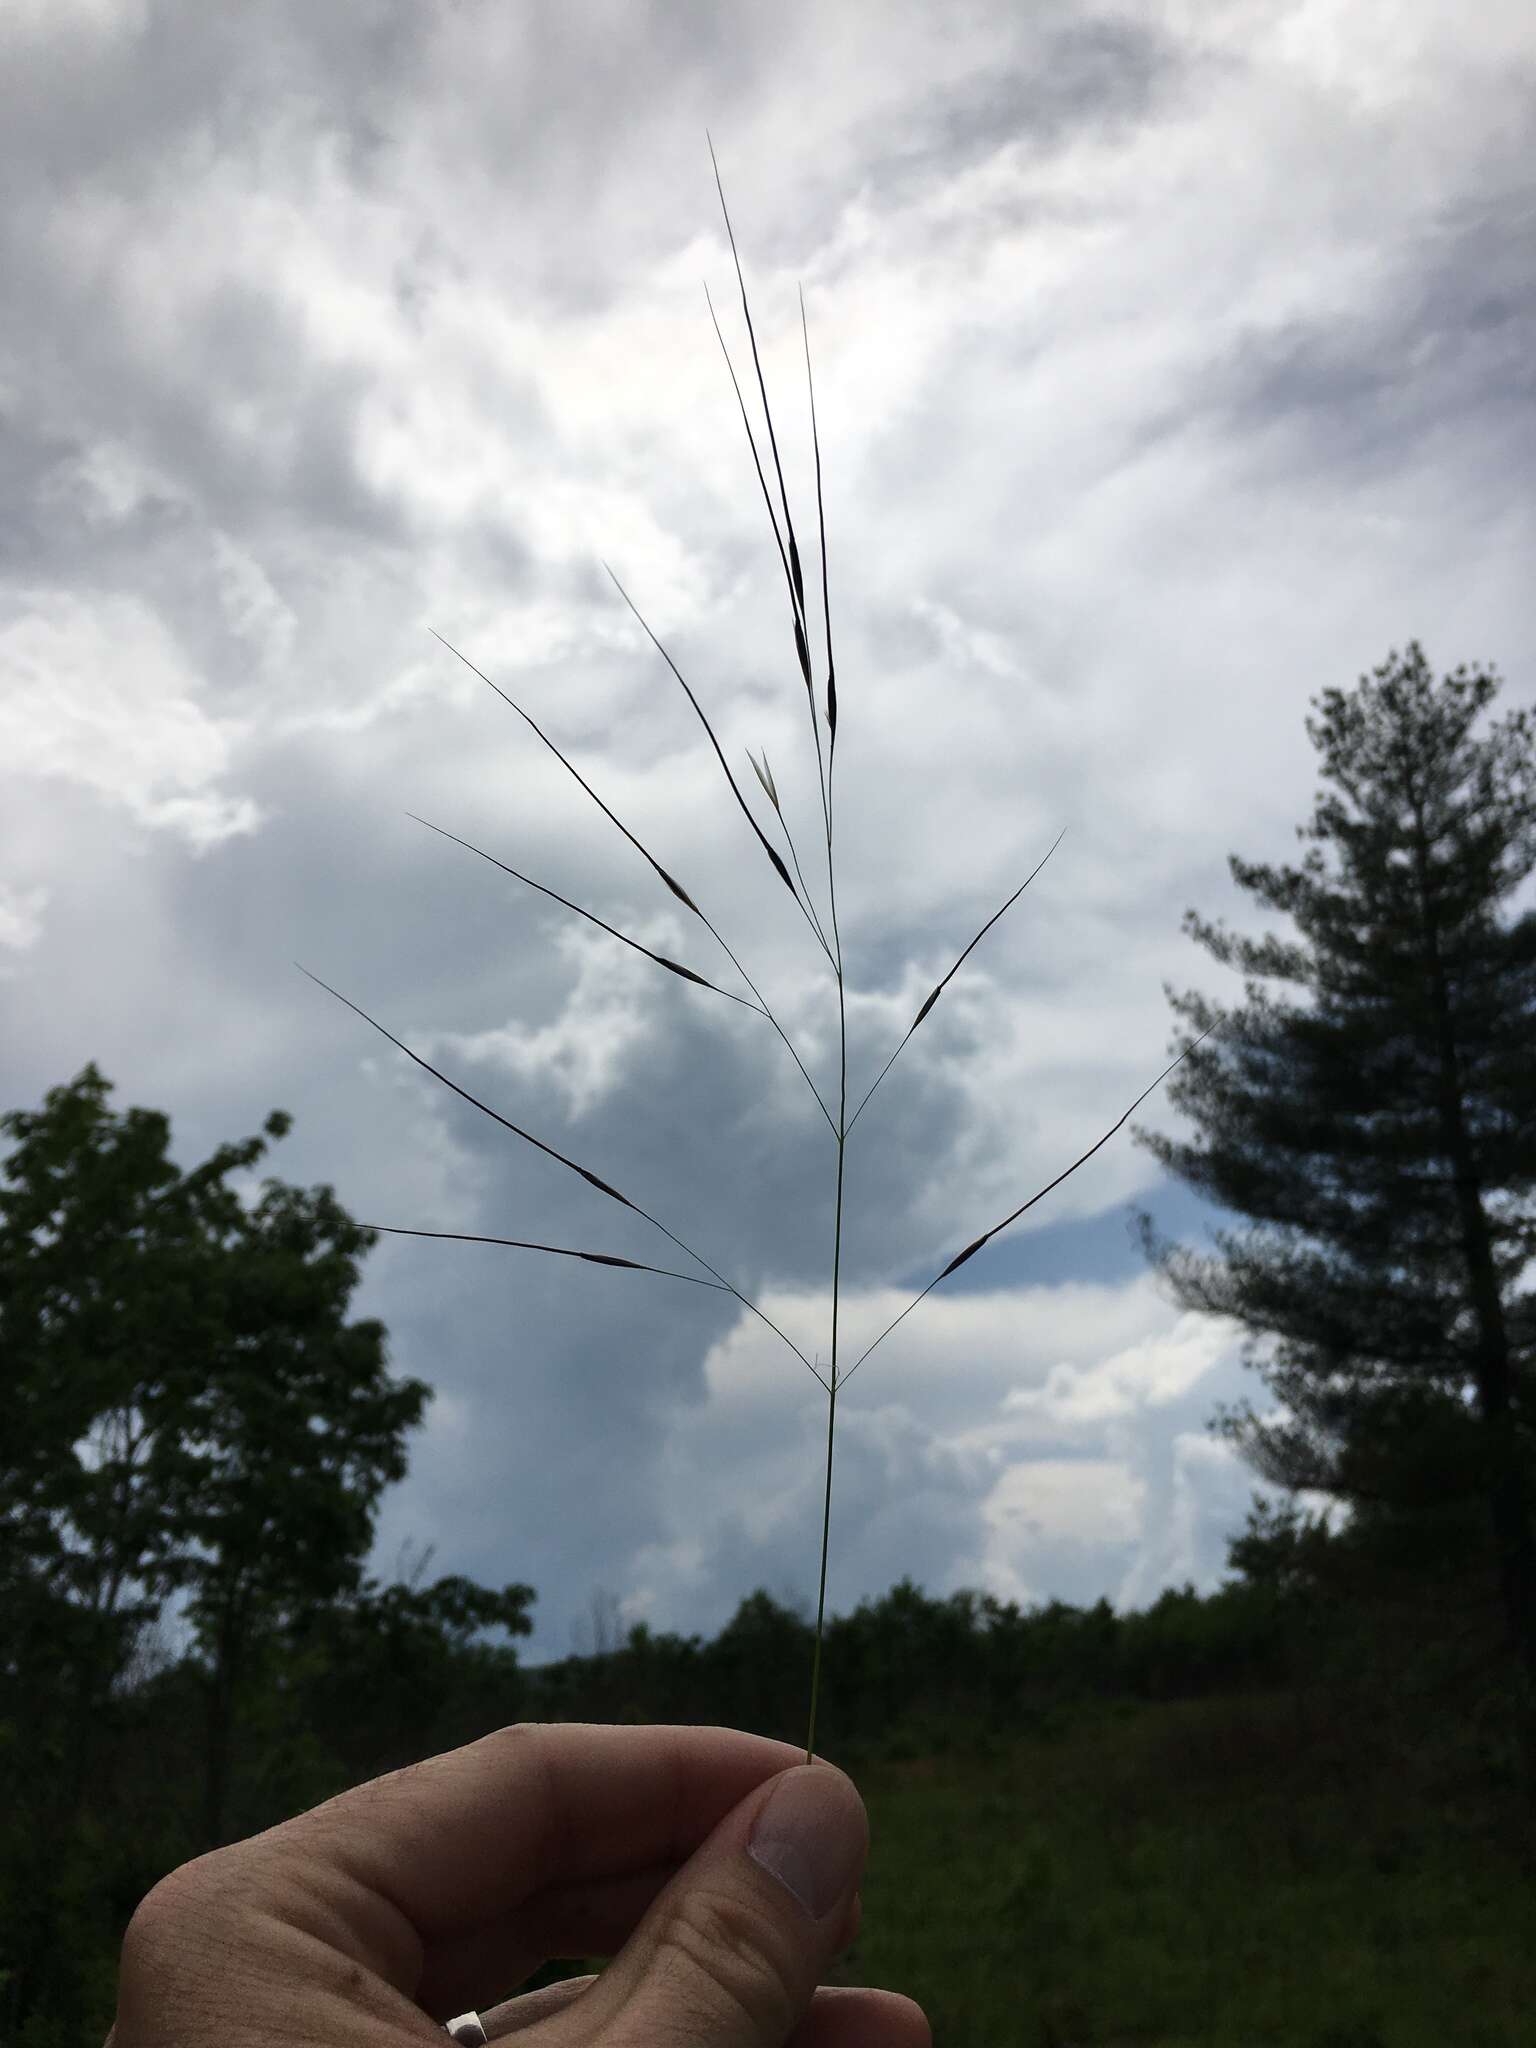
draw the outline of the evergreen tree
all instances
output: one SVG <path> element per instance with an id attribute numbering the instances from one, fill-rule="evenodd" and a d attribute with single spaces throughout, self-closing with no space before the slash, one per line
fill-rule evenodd
<path id="1" fill-rule="evenodd" d="M 1448 1526 L 1471 1505 L 1490 1533 L 1505 1624 L 1528 1675 L 1536 1681 L 1536 1568 L 1532 1524 L 1536 1408 L 1529 1391 L 1536 1297 L 1516 1285 L 1536 1249 L 1530 1194 L 1536 1178 L 1536 912 L 1500 925 L 1494 911 L 1536 865 L 1536 777 L 1527 712 L 1515 712 L 1473 741 L 1471 724 L 1500 686 L 1494 673 L 1459 668 L 1437 689 L 1416 641 L 1345 696 L 1330 688 L 1306 730 L 1353 809 L 1328 794 L 1298 837 L 1334 843 L 1341 863 L 1333 875 L 1315 846 L 1299 870 L 1228 860 L 1237 884 L 1295 920 L 1309 944 L 1237 938 L 1187 912 L 1184 926 L 1224 964 L 1311 989 L 1310 1012 L 1276 1004 L 1250 980 L 1247 1010 L 1227 1016 L 1194 994 L 1169 999 L 1196 1028 L 1224 1027 L 1187 1059 L 1169 1094 L 1204 1130 L 1203 1148 L 1136 1132 L 1166 1167 L 1257 1225 L 1240 1244 L 1218 1232 L 1223 1259 L 1204 1259 L 1156 1240 L 1145 1211 L 1136 1217 L 1143 1246 L 1180 1302 L 1247 1325 L 1244 1353 L 1287 1413 L 1260 1419 L 1247 1402 L 1214 1422 L 1270 1481 L 1347 1501 L 1362 1522 Z M 1254 1357 L 1258 1333 L 1278 1340 L 1268 1360 Z"/>

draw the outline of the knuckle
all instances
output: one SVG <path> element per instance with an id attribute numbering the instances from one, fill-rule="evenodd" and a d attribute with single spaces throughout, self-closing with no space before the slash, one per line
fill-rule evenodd
<path id="1" fill-rule="evenodd" d="M 765 1937 L 770 1938 L 762 1916 L 750 1903 L 720 1889 L 694 1887 L 675 1901 L 657 1929 L 657 1963 L 675 1991 L 717 2023 L 745 2021 L 754 2038 L 783 2038 L 793 2026 L 799 2012 L 784 1973 L 766 1949 Z"/>
<path id="2" fill-rule="evenodd" d="M 146 1966 L 154 1970 L 165 1953 L 185 1948 L 190 1927 L 205 1926 L 223 1890 L 227 1867 L 220 1852 L 212 1852 L 173 1869 L 156 1883 L 135 1907 L 123 1935 L 122 1953 L 124 1966 Z"/>
<path id="3" fill-rule="evenodd" d="M 129 1923 L 144 1932 L 153 1935 L 174 1929 L 194 1907 L 204 1906 L 219 1889 L 221 1851 L 209 1853 L 176 1867 L 158 1881 L 139 1903 Z"/>

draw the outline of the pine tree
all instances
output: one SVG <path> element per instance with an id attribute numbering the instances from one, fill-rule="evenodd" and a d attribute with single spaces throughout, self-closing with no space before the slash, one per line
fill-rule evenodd
<path id="1" fill-rule="evenodd" d="M 1532 1536 L 1536 1418 L 1528 1380 L 1536 1331 L 1536 1295 L 1516 1285 L 1536 1249 L 1530 1194 L 1536 1179 L 1536 911 L 1501 926 L 1493 913 L 1536 864 L 1536 774 L 1527 712 L 1511 713 L 1479 741 L 1467 735 L 1500 683 L 1494 672 L 1459 668 L 1436 689 L 1420 645 L 1412 641 L 1348 697 L 1330 688 L 1306 730 L 1353 809 L 1327 794 L 1297 836 L 1337 846 L 1336 874 L 1315 846 L 1299 870 L 1228 860 L 1237 884 L 1293 919 L 1309 944 L 1239 938 L 1186 913 L 1185 928 L 1225 964 L 1311 989 L 1311 1011 L 1278 1004 L 1248 980 L 1248 1008 L 1231 1016 L 1164 985 L 1175 1009 L 1198 1028 L 1223 1027 L 1186 1062 L 1169 1095 L 1204 1130 L 1203 1148 L 1136 1132 L 1166 1167 L 1256 1225 L 1241 1244 L 1217 1232 L 1222 1259 L 1203 1259 L 1155 1239 L 1145 1211 L 1136 1216 L 1142 1244 L 1181 1305 L 1235 1318 L 1250 1330 L 1243 1354 L 1288 1413 L 1259 1418 L 1247 1402 L 1213 1421 L 1267 1479 L 1291 1489 L 1314 1489 L 1400 1527 L 1472 1507 L 1490 1532 L 1505 1623 L 1527 1675 L 1536 1682 L 1536 1556 Z M 1278 1340 L 1267 1360 L 1255 1358 L 1259 1334 Z"/>

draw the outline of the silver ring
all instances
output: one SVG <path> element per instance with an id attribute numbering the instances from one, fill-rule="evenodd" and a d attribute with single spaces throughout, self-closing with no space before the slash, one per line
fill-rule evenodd
<path id="1" fill-rule="evenodd" d="M 448 2021 L 445 2029 L 450 2039 L 466 2048 L 486 2048 L 488 2038 L 480 2014 L 476 2011 L 470 2011 Z"/>

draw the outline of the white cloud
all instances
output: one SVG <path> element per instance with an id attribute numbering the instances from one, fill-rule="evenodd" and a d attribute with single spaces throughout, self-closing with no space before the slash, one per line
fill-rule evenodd
<path id="1" fill-rule="evenodd" d="M 556 1019 L 532 1029 L 515 1021 L 472 1034 L 440 1033 L 432 1041 L 475 1065 L 505 1068 L 524 1082 L 545 1085 L 562 1098 L 572 1121 L 580 1122 L 621 1085 L 632 1056 L 653 1030 L 648 1013 L 657 973 L 654 966 L 603 935 L 565 928 L 551 934 L 550 952 L 575 968 L 575 976 Z"/>
<path id="2" fill-rule="evenodd" d="M 1084 1368 L 1065 1361 L 1053 1365 L 1043 1386 L 1012 1391 L 1003 1403 L 1005 1411 L 1026 1425 L 1042 1421 L 1056 1427 L 1091 1426 L 1130 1415 L 1138 1409 L 1163 1406 L 1186 1396 L 1231 1350 L 1231 1338 L 1217 1321 L 1186 1312 L 1173 1328 L 1160 1331 Z"/>
<path id="3" fill-rule="evenodd" d="M 1167 1312 L 1145 1280 L 1124 1286 L 1036 1288 L 927 1299 L 839 1394 L 833 1521 L 845 1551 L 877 1526 L 887 1583 L 904 1574 L 980 1585 L 1006 1598 L 1036 1600 L 1068 1570 L 1071 1583 L 1119 1587 L 1128 1557 L 1145 1549 L 1165 1568 L 1209 1581 L 1219 1560 L 1199 1506 L 1207 1474 L 1228 1506 L 1231 1452 L 1185 1427 L 1155 1433 L 1144 1426 L 1172 1405 L 1209 1404 L 1219 1375 L 1225 1392 L 1233 1373 L 1232 1347 L 1188 1315 L 1167 1331 Z M 710 1559 L 724 1553 L 771 1585 L 812 1574 L 822 1488 L 826 1398 L 802 1366 L 752 1316 L 744 1315 L 708 1356 L 701 1398 L 667 1416 L 656 1503 L 671 1532 L 636 1557 L 634 1574 L 652 1616 L 675 1616 L 710 1583 Z M 789 1337 L 826 1365 L 827 1298 L 771 1294 L 759 1304 Z M 844 1300 L 841 1322 L 849 1362 L 907 1300 L 886 1292 Z M 931 1534 L 936 1515 L 953 1536 L 954 1555 L 936 1558 Z M 1094 1358 L 1105 1337 L 1140 1325 L 1145 1335 Z M 1052 1360 L 1062 1342 L 1077 1356 Z"/>
<path id="4" fill-rule="evenodd" d="M 43 931 L 43 914 L 49 898 L 48 890 L 41 887 L 26 889 L 0 883 L 0 947 L 21 952 L 36 944 Z"/>
<path id="5" fill-rule="evenodd" d="M 25 607 L 0 626 L 0 770 L 10 778 L 75 783 L 125 807 L 138 824 L 175 833 L 200 852 L 231 836 L 255 831 L 261 811 L 249 797 L 226 794 L 216 786 L 229 775 L 242 726 L 210 717 L 197 703 L 198 684 L 163 625 L 146 604 L 123 596 L 88 600 L 57 589 L 22 593 Z"/>
<path id="6" fill-rule="evenodd" d="M 0 374 L 1 1025 L 18 1100 L 90 1058 L 211 1145 L 285 1101 L 301 1114 L 278 1170 L 325 1181 L 377 1220 L 617 1245 L 625 1218 L 466 1112 L 291 973 L 297 955 L 494 1102 L 605 1172 L 741 1268 L 812 1356 L 827 1352 L 827 1133 L 768 1026 L 691 991 L 398 815 L 417 810 L 705 974 L 724 958 L 508 708 L 426 635 L 431 624 L 512 692 L 715 919 L 828 1089 L 836 1082 L 835 1004 L 813 944 L 740 818 L 687 701 L 599 568 L 606 555 L 695 688 L 734 767 L 766 744 L 809 872 L 819 875 L 815 775 L 780 566 L 700 285 L 707 278 L 755 422 L 759 399 L 702 131 L 716 134 L 813 599 L 820 582 L 797 282 L 806 285 L 840 690 L 836 832 L 857 1081 L 867 1082 L 958 950 L 1067 828 L 1047 866 L 974 954 L 880 1089 L 851 1146 L 843 1344 L 853 1353 L 906 1303 L 892 1275 L 932 1271 L 1096 1140 L 1172 1057 L 1164 981 L 1235 1007 L 1241 992 L 1179 929 L 1186 905 L 1250 934 L 1286 926 L 1231 886 L 1225 857 L 1287 860 L 1318 780 L 1306 702 L 1418 634 L 1438 669 L 1488 655 L 1531 703 L 1530 96 L 1536 29 L 1516 0 L 1462 18 L 1428 0 L 1255 0 L 1137 10 L 782 6 L 715 38 L 691 11 L 650 4 L 617 16 L 397 9 L 389 35 L 362 34 L 345 9 L 26 5 L 0 92 L 0 258 L 14 310 Z M 622 1295 L 474 1247 L 389 1245 L 370 1266 L 370 1305 L 444 1397 L 380 1543 L 429 1527 L 440 1562 L 534 1577 L 553 1649 L 597 1583 L 668 1626 L 813 1568 L 824 1408 L 812 1377 L 748 1318 L 721 1329 L 711 1301 Z M 859 1368 L 840 1405 L 833 1601 L 918 1578 L 1123 1600 L 1216 1571 L 1247 1486 L 1200 1429 L 1213 1400 L 1243 1391 L 1224 1328 L 1177 1313 L 1128 1262 L 1120 1204 L 1169 1194 L 1122 1131 L 1007 1240 L 1099 1278 L 931 1297 Z M 550 1504 L 572 1484 L 594 1505 L 577 1529 Z M 489 1428 L 515 1365 L 518 1429 Z M 1179 1128 L 1162 1090 L 1134 1122 Z"/>
<path id="7" fill-rule="evenodd" d="M 1130 1544 L 1142 1533 L 1141 1513 L 1146 1487 L 1122 1464 L 1111 1460 L 1066 1461 L 1037 1460 L 1011 1467 L 994 1487 L 983 1504 L 983 1514 L 1007 1563 L 1012 1565 L 1043 1539 L 1086 1546 Z"/>

